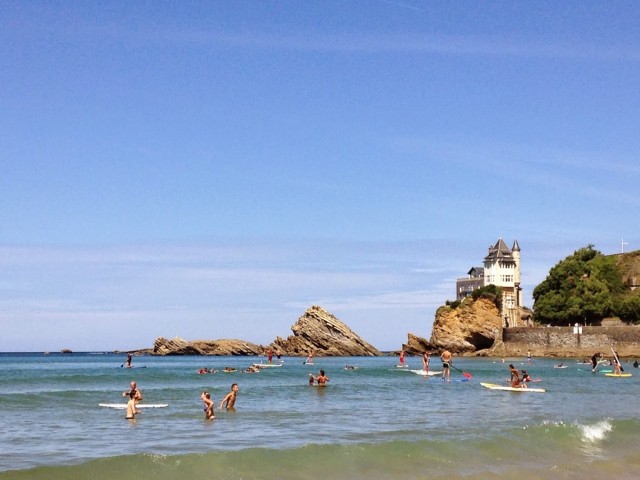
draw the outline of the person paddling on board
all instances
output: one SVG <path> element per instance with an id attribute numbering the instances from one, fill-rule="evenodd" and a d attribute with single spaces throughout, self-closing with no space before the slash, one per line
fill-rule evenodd
<path id="1" fill-rule="evenodd" d="M 425 351 L 422 358 L 423 368 L 423 370 L 427 373 L 427 377 L 428 379 L 429 369 L 430 357 L 430 353 L 427 351 Z"/>
<path id="2" fill-rule="evenodd" d="M 599 353 L 595 353 L 595 354 L 591 356 L 590 360 L 591 360 L 592 371 L 595 372 L 597 368 L 599 357 L 600 359 L 601 354 Z"/>
<path id="3" fill-rule="evenodd" d="M 452 355 L 449 351 L 445 349 L 442 353 L 440 357 L 443 363 L 442 364 L 443 371 L 442 372 L 442 380 L 450 381 L 450 366 L 452 363 Z"/>
<path id="4" fill-rule="evenodd" d="M 402 367 L 405 367 L 405 354 L 404 349 L 401 349 L 399 357 L 400 365 L 398 366 Z"/>
<path id="5" fill-rule="evenodd" d="M 621 364 L 618 353 L 614 350 L 613 351 L 614 355 L 613 364 L 614 368 L 614 372 L 616 375 L 620 375 L 624 370 L 621 365 Z"/>
<path id="6" fill-rule="evenodd" d="M 313 365 L 314 363 L 314 352 L 312 351 L 310 351 L 306 360 L 304 363 L 307 364 Z"/>
<path id="7" fill-rule="evenodd" d="M 130 353 L 127 354 L 126 364 L 126 368 L 132 368 L 132 361 L 133 355 Z"/>

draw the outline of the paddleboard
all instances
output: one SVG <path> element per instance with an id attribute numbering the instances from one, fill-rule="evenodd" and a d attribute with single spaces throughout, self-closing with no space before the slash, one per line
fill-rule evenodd
<path id="1" fill-rule="evenodd" d="M 606 369 L 602 370 L 599 370 L 600 373 L 613 373 L 613 370 L 611 369 Z"/>
<path id="2" fill-rule="evenodd" d="M 493 390 L 498 390 L 516 392 L 542 393 L 546 392 L 546 389 L 536 388 L 526 388 L 510 387 L 489 383 L 480 383 L 484 387 Z"/>
<path id="3" fill-rule="evenodd" d="M 435 376 L 440 375 L 443 373 L 440 371 L 429 371 L 427 372 L 423 370 L 410 370 L 410 372 L 420 375 L 425 376 Z"/>
<path id="4" fill-rule="evenodd" d="M 612 377 L 617 377 L 622 378 L 630 377 L 633 375 L 630 373 L 623 373 L 619 374 L 611 373 L 606 373 L 605 376 Z"/>
<path id="5" fill-rule="evenodd" d="M 106 403 L 99 403 L 98 405 L 101 407 L 111 408 L 118 409 L 126 409 L 127 404 L 119 403 L 112 403 L 114 404 Z M 164 408 L 168 407 L 168 404 L 137 404 L 135 408 Z"/>
<path id="6" fill-rule="evenodd" d="M 396 365 L 396 368 L 408 368 L 408 365 Z"/>
<path id="7" fill-rule="evenodd" d="M 569 367 L 567 366 L 560 366 L 556 365 L 552 368 L 560 369 L 564 369 Z"/>
<path id="8" fill-rule="evenodd" d="M 253 366 L 259 368 L 272 368 L 281 367 L 284 365 L 280 364 L 268 364 L 254 363 Z"/>
<path id="9" fill-rule="evenodd" d="M 304 362 L 305 365 L 309 365 L 313 366 L 314 364 L 314 362 Z"/>

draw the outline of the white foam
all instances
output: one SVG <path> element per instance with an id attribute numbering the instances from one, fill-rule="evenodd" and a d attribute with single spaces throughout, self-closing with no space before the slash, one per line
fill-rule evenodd
<path id="1" fill-rule="evenodd" d="M 593 425 L 578 425 L 579 429 L 582 434 L 582 440 L 586 442 L 592 443 L 596 443 L 606 439 L 608 433 L 612 431 L 613 427 L 609 420 L 603 420 Z"/>

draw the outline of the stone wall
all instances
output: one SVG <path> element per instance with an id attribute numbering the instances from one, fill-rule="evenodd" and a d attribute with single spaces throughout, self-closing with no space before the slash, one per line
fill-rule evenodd
<path id="1" fill-rule="evenodd" d="M 587 358 L 597 352 L 602 352 L 606 355 L 610 354 L 612 345 L 622 357 L 640 357 L 640 326 L 619 326 L 617 327 L 582 327 L 582 334 L 574 334 L 574 327 L 521 327 L 502 329 L 502 342 L 498 342 L 492 353 L 496 355 L 525 355 L 529 349 L 533 356 L 549 356 Z"/>

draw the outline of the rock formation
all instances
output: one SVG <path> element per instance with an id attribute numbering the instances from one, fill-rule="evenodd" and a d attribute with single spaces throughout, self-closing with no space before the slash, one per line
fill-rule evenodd
<path id="1" fill-rule="evenodd" d="M 430 343 L 434 349 L 446 349 L 458 354 L 474 352 L 492 347 L 496 339 L 500 336 L 502 323 L 499 310 L 493 302 L 487 299 L 481 298 L 475 301 L 468 297 L 456 309 L 448 306 L 440 307 L 436 313 L 436 317 L 433 325 Z"/>
<path id="2" fill-rule="evenodd" d="M 334 316 L 319 306 L 310 306 L 291 328 L 293 335 L 284 340 L 278 336 L 270 346 L 277 354 L 295 356 L 305 356 L 312 352 L 317 356 L 378 356 L 382 353 L 361 338 Z"/>
<path id="3" fill-rule="evenodd" d="M 408 333 L 408 339 L 406 344 L 403 344 L 403 349 L 407 355 L 416 355 L 420 356 L 426 351 L 431 351 L 432 347 L 430 343 L 425 338 L 417 336 L 411 333 Z"/>
<path id="4" fill-rule="evenodd" d="M 262 354 L 264 350 L 261 346 L 245 341 L 232 339 L 210 340 L 198 340 L 189 342 L 177 337 L 170 340 L 163 337 L 159 337 L 154 341 L 153 355 L 214 355 L 218 356 L 229 355 L 258 355 Z"/>

